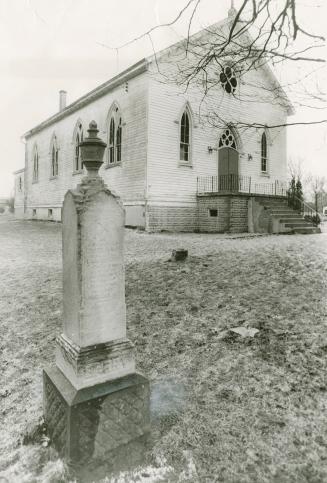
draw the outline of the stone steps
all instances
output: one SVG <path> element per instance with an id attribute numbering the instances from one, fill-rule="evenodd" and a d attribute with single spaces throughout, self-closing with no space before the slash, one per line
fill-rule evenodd
<path id="1" fill-rule="evenodd" d="M 286 223 L 283 221 L 283 224 L 287 227 L 294 228 L 311 227 L 313 226 L 309 223 L 304 222 L 306 221 L 297 220 L 299 221 L 295 221 Z"/>
<path id="2" fill-rule="evenodd" d="M 315 226 L 309 221 L 305 220 L 303 216 L 299 212 L 294 210 L 286 205 L 285 203 L 276 201 L 267 201 L 261 203 L 269 212 L 272 219 L 273 233 L 289 233 L 308 234 L 321 233 L 320 228 Z"/>
<path id="3" fill-rule="evenodd" d="M 286 216 L 278 217 L 280 222 L 285 223 L 293 223 L 297 221 L 303 221 L 303 218 L 298 215 L 293 215 L 295 216 L 289 215 L 284 215 Z"/>
<path id="4" fill-rule="evenodd" d="M 301 218 L 303 217 L 299 214 L 295 212 L 277 212 L 279 213 L 274 212 L 270 212 L 271 216 L 275 216 L 274 217 L 283 219 L 290 218 Z"/>
<path id="5" fill-rule="evenodd" d="M 293 229 L 293 233 L 300 234 L 319 234 L 321 233 L 321 229 L 319 227 L 311 226 L 307 226 L 309 227 L 295 228 Z"/>

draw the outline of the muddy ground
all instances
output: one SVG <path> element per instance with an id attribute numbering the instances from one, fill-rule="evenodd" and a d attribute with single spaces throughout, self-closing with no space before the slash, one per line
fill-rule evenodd
<path id="1" fill-rule="evenodd" d="M 132 474 L 122 474 L 115 481 L 183 481 L 252 483 L 327 482 L 327 367 L 326 286 L 327 234 L 248 237 L 244 236 L 191 234 L 148 234 L 126 229 L 126 293 L 128 336 L 136 344 L 138 369 L 150 378 L 152 393 L 152 441 L 146 465 Z M 0 222 L 0 364 L 1 378 L 0 401 L 0 476 L 11 482 L 49 482 L 70 481 L 65 466 L 42 433 L 42 368 L 54 361 L 54 342 L 62 324 L 61 225 L 47 222 L 23 222 L 1 217 Z M 182 246 L 189 250 L 189 259 L 184 263 L 169 262 L 171 250 Z M 244 338 L 228 329 L 249 326 L 259 330 L 255 336 Z"/>

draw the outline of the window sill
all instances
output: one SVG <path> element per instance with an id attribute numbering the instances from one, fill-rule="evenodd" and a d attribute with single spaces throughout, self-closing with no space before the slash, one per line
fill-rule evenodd
<path id="1" fill-rule="evenodd" d="M 39 180 L 34 180 L 33 179 L 32 184 L 35 184 L 39 182 Z"/>
<path id="2" fill-rule="evenodd" d="M 49 180 L 53 180 L 58 179 L 58 175 L 54 176 L 50 176 Z"/>
<path id="3" fill-rule="evenodd" d="M 179 161 L 178 166 L 183 166 L 193 168 L 193 166 L 191 162 L 181 161 Z"/>
<path id="4" fill-rule="evenodd" d="M 111 164 L 107 163 L 104 167 L 106 169 L 113 168 L 119 166 L 123 165 L 122 164 L 122 162 L 117 162 L 115 163 L 109 163 Z"/>
<path id="5" fill-rule="evenodd" d="M 78 171 L 73 171 L 72 174 L 73 176 L 81 174 L 83 174 L 84 171 L 82 170 L 76 170 Z"/>
<path id="6" fill-rule="evenodd" d="M 271 178 L 270 177 L 270 176 L 268 172 L 261 172 L 260 176 L 263 177 Z"/>

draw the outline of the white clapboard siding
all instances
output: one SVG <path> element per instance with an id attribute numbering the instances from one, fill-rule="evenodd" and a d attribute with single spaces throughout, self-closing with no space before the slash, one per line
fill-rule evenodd
<path id="1" fill-rule="evenodd" d="M 195 200 L 197 176 L 217 176 L 218 152 L 214 151 L 209 155 L 208 146 L 217 148 L 221 131 L 220 127 L 209 126 L 205 115 L 215 112 L 227 122 L 235 123 L 239 122 L 275 125 L 285 124 L 287 117 L 285 102 L 273 94 L 274 84 L 264 69 L 247 73 L 239 83 L 235 96 L 226 93 L 220 85 L 212 89 L 207 96 L 203 99 L 203 88 L 191 84 L 185 93 L 184 86 L 178 87 L 174 82 L 174 77 L 178 77 L 176 65 L 178 54 L 171 51 L 159 61 L 159 74 L 155 62 L 151 66 L 149 91 L 148 160 L 148 201 L 171 200 L 189 201 Z M 268 145 L 268 175 L 261 174 L 261 137 L 264 129 L 238 129 L 238 149 L 240 154 L 239 175 L 251 176 L 253 183 L 272 183 L 276 180 L 284 181 L 286 177 L 286 129 L 282 127 L 267 131 Z M 192 111 L 191 165 L 187 166 L 179 164 L 179 122 L 186 102 Z"/>
<path id="2" fill-rule="evenodd" d="M 115 101 L 121 109 L 123 123 L 122 164 L 106 169 L 104 164 L 99 172 L 110 188 L 122 197 L 123 201 L 144 200 L 145 192 L 147 113 L 147 73 L 143 73 L 129 80 L 128 92 L 125 91 L 125 83 L 95 100 L 76 111 L 27 138 L 27 161 L 26 165 L 27 199 L 27 206 L 30 210 L 34 207 L 51 207 L 61 206 L 67 190 L 75 187 L 81 180 L 83 174 L 73 174 L 73 166 L 75 150 L 74 139 L 74 130 L 77 122 L 81 121 L 83 126 L 84 138 L 90 121 L 94 119 L 97 123 L 100 137 L 107 142 L 107 116 L 112 105 Z M 51 155 L 50 151 L 51 139 L 55 133 L 59 152 L 59 174 L 57 178 L 50 180 Z M 39 178 L 37 183 L 33 183 L 33 151 L 35 143 L 37 144 L 39 159 Z M 107 151 L 104 158 L 107 159 Z"/>

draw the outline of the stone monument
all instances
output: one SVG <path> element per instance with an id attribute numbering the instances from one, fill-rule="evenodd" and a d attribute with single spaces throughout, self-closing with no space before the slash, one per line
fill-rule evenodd
<path id="1" fill-rule="evenodd" d="M 134 345 L 126 338 L 125 286 L 123 254 L 124 209 L 118 197 L 111 193 L 98 174 L 106 144 L 97 137 L 97 124 L 92 120 L 88 130 L 89 135 L 81 144 L 82 161 L 88 173 L 76 190 L 66 192 L 62 213 L 63 251 L 63 332 L 56 340 L 56 365 L 44 371 L 44 414 L 50 437 L 56 447 L 69 462 L 81 464 L 109 459 L 112 450 L 145 436 L 149 430 L 149 384 L 147 379 L 135 371 Z"/>

